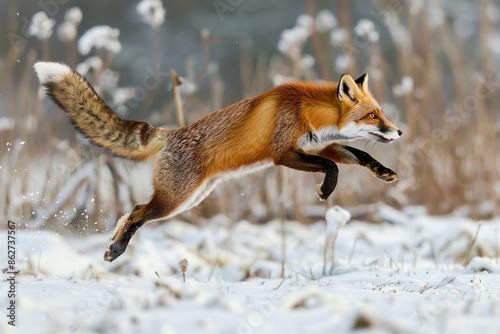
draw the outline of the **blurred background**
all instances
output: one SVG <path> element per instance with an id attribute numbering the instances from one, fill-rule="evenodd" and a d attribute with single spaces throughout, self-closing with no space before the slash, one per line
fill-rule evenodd
<path id="1" fill-rule="evenodd" d="M 338 187 L 326 204 L 318 202 L 315 191 L 323 176 L 284 169 L 280 178 L 278 167 L 230 181 L 218 188 L 198 207 L 181 215 L 180 219 L 195 223 L 221 213 L 235 221 L 243 219 L 262 224 L 284 213 L 289 218 L 306 224 L 324 216 L 325 209 L 335 204 L 346 207 L 355 218 L 376 222 L 380 220 L 380 207 L 439 215 L 453 214 L 478 219 L 487 219 L 499 215 L 500 193 L 499 119 L 500 81 L 497 70 L 500 65 L 500 0 L 466 1 L 437 0 L 403 1 L 236 0 L 162 2 L 153 0 L 89 1 L 51 0 L 46 2 L 1 0 L 0 51 L 0 151 L 0 212 L 8 218 L 22 222 L 28 227 L 43 227 L 62 231 L 97 232 L 108 229 L 135 204 L 147 202 L 151 193 L 151 163 L 138 164 L 116 158 L 93 146 L 75 131 L 63 112 L 41 93 L 32 66 L 36 59 L 65 62 L 87 77 L 107 103 L 122 117 L 147 121 L 155 125 L 175 128 L 179 124 L 170 71 L 174 68 L 183 83 L 178 87 L 184 120 L 188 125 L 212 111 L 242 99 L 260 94 L 276 85 L 292 80 L 337 80 L 345 71 L 355 77 L 367 72 L 371 91 L 381 104 L 387 117 L 404 131 L 403 137 L 390 146 L 362 140 L 351 144 L 366 151 L 399 174 L 400 180 L 392 184 L 385 184 L 360 167 L 341 166 Z"/>

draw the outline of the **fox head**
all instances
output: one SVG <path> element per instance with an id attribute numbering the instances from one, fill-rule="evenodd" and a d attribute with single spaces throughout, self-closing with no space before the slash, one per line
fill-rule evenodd
<path id="1" fill-rule="evenodd" d="M 399 129 L 385 117 L 379 104 L 370 93 L 368 89 L 368 74 L 364 74 L 355 80 L 349 74 L 343 74 L 339 81 L 337 89 L 337 94 L 340 117 L 337 125 L 339 134 L 348 139 L 373 139 L 385 143 L 389 143 L 398 138 L 403 134 Z"/>

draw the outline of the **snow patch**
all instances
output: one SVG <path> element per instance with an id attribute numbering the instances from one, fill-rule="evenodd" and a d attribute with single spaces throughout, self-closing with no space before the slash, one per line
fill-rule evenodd
<path id="1" fill-rule="evenodd" d="M 287 242 L 285 278 L 281 278 L 281 225 L 278 219 L 263 225 L 252 224 L 246 221 L 235 222 L 223 215 L 201 222 L 201 227 L 173 220 L 165 224 L 152 223 L 138 230 L 124 254 L 112 263 L 103 262 L 102 255 L 106 247 L 108 234 L 96 234 L 83 238 L 58 235 L 53 232 L 34 229 L 19 231 L 16 266 L 20 271 L 17 280 L 19 295 L 18 312 L 31 321 L 19 321 L 22 333 L 61 332 L 68 327 L 74 332 L 111 332 L 117 329 L 122 333 L 154 332 L 163 329 L 176 333 L 349 333 L 355 331 L 370 333 L 443 333 L 488 333 L 497 328 L 500 311 L 498 304 L 500 267 L 497 262 L 499 219 L 484 222 L 471 253 L 472 259 L 465 269 L 461 264 L 466 250 L 477 229 L 477 222 L 455 216 L 433 217 L 423 215 L 397 214 L 382 208 L 399 224 L 383 223 L 376 224 L 354 221 L 344 226 L 336 242 L 334 275 L 323 275 L 325 221 L 307 225 L 291 221 L 286 222 Z M 349 214 L 339 207 L 329 209 L 325 217 L 333 230 L 348 220 Z M 185 284 L 178 268 L 179 260 L 186 258 L 189 262 Z M 0 322 L 0 333 L 7 332 L 5 322 Z M 0 290 L 6 296 L 5 283 Z M 50 316 L 58 309 L 58 317 Z"/>
<path id="2" fill-rule="evenodd" d="M 494 260 L 485 258 L 479 257 L 474 257 L 469 263 L 466 267 L 463 273 L 469 273 L 473 274 L 480 273 L 485 273 L 483 272 L 494 274 L 500 274 L 500 266 L 497 261 L 497 263 L 493 263 L 493 261 Z"/>

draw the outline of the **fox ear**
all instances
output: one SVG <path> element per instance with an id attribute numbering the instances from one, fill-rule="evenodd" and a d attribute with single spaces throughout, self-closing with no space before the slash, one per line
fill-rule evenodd
<path id="1" fill-rule="evenodd" d="M 362 91 L 368 91 L 368 74 L 366 73 L 365 73 L 359 77 L 359 78 L 355 80 L 355 83 L 359 85 L 360 86 Z"/>
<path id="2" fill-rule="evenodd" d="M 352 77 L 348 74 L 343 74 L 340 79 L 339 82 L 337 90 L 337 94 L 340 101 L 346 101 L 346 99 L 350 99 L 352 101 L 356 101 L 355 95 L 359 92 L 359 90 L 356 83 Z"/>

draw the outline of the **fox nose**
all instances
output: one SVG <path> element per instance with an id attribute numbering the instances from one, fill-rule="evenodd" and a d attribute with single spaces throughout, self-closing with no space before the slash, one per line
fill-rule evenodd
<path id="1" fill-rule="evenodd" d="M 398 135 L 401 136 L 403 132 L 401 131 L 403 130 L 398 130 Z"/>

